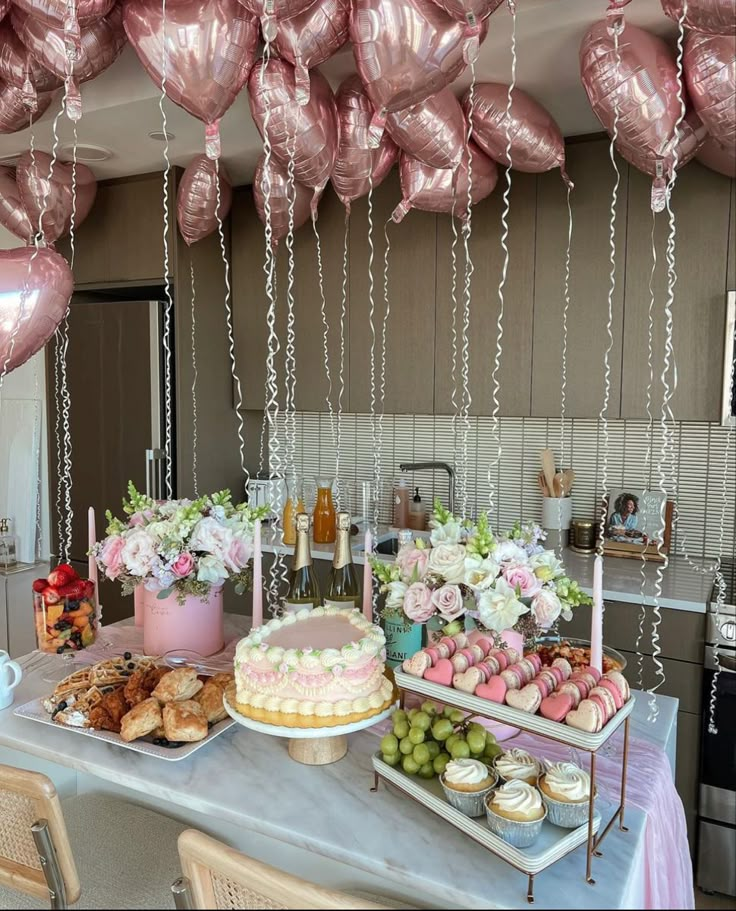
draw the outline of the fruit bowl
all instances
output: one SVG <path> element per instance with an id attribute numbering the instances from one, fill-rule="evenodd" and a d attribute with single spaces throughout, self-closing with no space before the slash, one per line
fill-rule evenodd
<path id="1" fill-rule="evenodd" d="M 94 582 L 80 578 L 70 565 L 62 564 L 51 572 L 47 579 L 38 579 L 33 583 L 34 617 L 38 650 L 46 653 L 61 654 L 82 650 L 92 645 L 96 639 L 98 625 Z"/>
<path id="2" fill-rule="evenodd" d="M 589 657 L 591 641 L 577 638 L 553 636 L 545 636 L 539 637 L 535 640 L 535 650 L 546 648 L 552 648 L 566 645 L 575 650 L 581 649 L 587 651 Z M 616 670 L 623 673 L 627 665 L 627 660 L 624 655 L 612 648 L 604 645 L 602 650 L 604 658 L 609 660 L 612 666 L 603 670 Z"/>

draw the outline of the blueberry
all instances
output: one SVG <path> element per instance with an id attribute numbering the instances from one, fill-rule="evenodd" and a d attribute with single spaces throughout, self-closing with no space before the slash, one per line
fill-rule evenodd
<path id="1" fill-rule="evenodd" d="M 65 650 L 65 646 L 59 646 L 56 651 L 58 655 L 59 654 L 63 654 L 66 649 Z"/>
<path id="2" fill-rule="evenodd" d="M 153 745 L 160 746 L 164 746 L 166 742 L 164 738 L 154 738 L 152 742 L 153 742 Z"/>
<path id="3" fill-rule="evenodd" d="M 124 660 L 126 661 L 130 661 L 132 657 L 131 653 L 129 652 L 125 652 L 123 656 Z"/>
<path id="4" fill-rule="evenodd" d="M 66 701 L 62 701 L 58 704 L 57 709 L 59 711 L 64 711 L 68 706 Z"/>
<path id="5" fill-rule="evenodd" d="M 57 622 L 53 625 L 53 628 L 57 630 L 61 630 L 63 627 L 63 625 L 61 621 Z"/>
<path id="6" fill-rule="evenodd" d="M 134 670 L 135 669 L 135 665 L 133 662 L 129 662 L 126 667 L 130 670 Z"/>
<path id="7" fill-rule="evenodd" d="M 167 742 L 161 745 L 167 748 L 174 749 L 184 746 L 184 742 L 171 741 L 167 741 Z"/>

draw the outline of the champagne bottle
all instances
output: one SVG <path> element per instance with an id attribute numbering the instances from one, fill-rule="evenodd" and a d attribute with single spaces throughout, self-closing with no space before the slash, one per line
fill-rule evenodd
<path id="1" fill-rule="evenodd" d="M 331 569 L 328 590 L 325 601 L 327 605 L 346 607 L 352 606 L 357 608 L 360 604 L 360 587 L 358 575 L 352 560 L 352 555 L 350 545 L 350 515 L 346 512 L 340 512 L 337 516 L 336 543 L 333 564 Z"/>
<path id="2" fill-rule="evenodd" d="M 309 542 L 309 516 L 302 512 L 296 515 L 296 534 L 297 538 L 293 564 L 290 581 L 289 591 L 284 603 L 285 611 L 294 611 L 309 606 L 313 607 L 320 604 L 321 598 L 319 584 L 313 566 Z"/>

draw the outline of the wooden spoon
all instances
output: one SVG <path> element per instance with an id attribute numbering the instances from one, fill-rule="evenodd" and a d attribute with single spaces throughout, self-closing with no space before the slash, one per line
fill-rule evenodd
<path id="1" fill-rule="evenodd" d="M 565 496 L 563 484 L 563 474 L 559 472 L 554 475 L 553 483 L 554 497 L 559 498 Z"/>
<path id="2" fill-rule="evenodd" d="M 570 496 L 575 478 L 575 472 L 571 469 L 566 469 L 561 473 L 562 477 L 561 478 L 562 496 Z"/>
<path id="3" fill-rule="evenodd" d="M 554 482 L 556 471 L 554 454 L 551 449 L 546 448 L 541 451 L 541 464 L 544 475 L 547 488 L 550 496 L 554 496 Z"/>
<path id="4" fill-rule="evenodd" d="M 550 493 L 547 487 L 544 472 L 540 471 L 538 475 L 538 483 L 542 496 L 549 497 Z"/>

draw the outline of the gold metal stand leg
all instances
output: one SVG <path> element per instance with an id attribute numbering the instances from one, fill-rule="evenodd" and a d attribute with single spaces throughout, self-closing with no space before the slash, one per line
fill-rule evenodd
<path id="1" fill-rule="evenodd" d="M 529 904 L 534 904 L 535 901 L 534 896 L 534 874 L 530 874 L 528 877 L 528 881 L 527 900 Z"/>
<path id="2" fill-rule="evenodd" d="M 626 792 L 628 757 L 629 741 L 629 732 L 630 716 L 624 721 L 624 743 L 623 748 L 622 771 L 621 787 L 620 806 L 619 827 L 621 831 L 626 832 L 629 830 L 624 823 L 624 817 Z"/>
<path id="3" fill-rule="evenodd" d="M 374 771 L 374 783 L 373 787 L 369 790 L 373 793 L 377 792 L 380 779 L 379 775 L 378 773 Z"/>
<path id="4" fill-rule="evenodd" d="M 592 877 L 592 860 L 594 853 L 594 837 L 593 828 L 594 806 L 594 797 L 596 790 L 596 754 L 592 751 L 590 762 L 590 790 L 588 814 L 588 829 L 587 850 L 586 873 L 586 881 L 590 884 L 594 884 L 595 880 Z"/>

